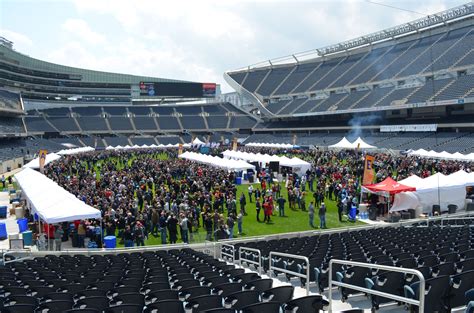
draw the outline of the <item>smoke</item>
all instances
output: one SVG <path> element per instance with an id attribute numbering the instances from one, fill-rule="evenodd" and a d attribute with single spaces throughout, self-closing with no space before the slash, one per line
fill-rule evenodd
<path id="1" fill-rule="evenodd" d="M 354 115 L 350 121 L 347 124 L 352 127 L 347 136 L 348 140 L 354 140 L 362 136 L 364 129 L 362 129 L 362 125 L 363 126 L 371 125 L 377 122 L 381 122 L 383 120 L 382 113 L 371 113 L 367 115 Z"/>

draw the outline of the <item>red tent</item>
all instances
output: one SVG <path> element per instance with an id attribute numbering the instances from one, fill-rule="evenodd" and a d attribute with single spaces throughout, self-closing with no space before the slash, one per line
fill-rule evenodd
<path id="1" fill-rule="evenodd" d="M 396 194 L 402 192 L 412 191 L 416 191 L 416 189 L 417 188 L 408 186 L 401 184 L 389 177 L 383 181 L 379 183 L 362 186 L 369 192 L 378 193 L 387 193 L 391 195 Z"/>

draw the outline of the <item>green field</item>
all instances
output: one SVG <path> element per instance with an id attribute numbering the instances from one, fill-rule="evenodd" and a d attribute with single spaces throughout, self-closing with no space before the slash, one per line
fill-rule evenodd
<path id="1" fill-rule="evenodd" d="M 234 229 L 234 238 L 243 238 L 253 236 L 259 236 L 282 233 L 316 230 L 310 227 L 309 222 L 308 211 L 294 210 L 290 210 L 288 202 L 285 203 L 285 217 L 280 217 L 277 209 L 273 210 L 275 215 L 271 217 L 271 223 L 258 222 L 256 218 L 255 202 L 250 203 L 248 197 L 247 185 L 239 185 L 237 188 L 237 212 L 240 212 L 240 204 L 238 200 L 243 192 L 247 199 L 246 210 L 248 215 L 244 216 L 243 223 L 243 235 L 237 235 L 238 230 L 236 222 Z M 364 224 L 363 222 L 348 222 L 347 218 L 343 218 L 343 222 L 339 222 L 338 217 L 336 203 L 327 199 L 323 202 L 327 205 L 326 223 L 327 229 L 342 227 L 346 227 L 360 226 Z M 195 243 L 204 242 L 206 235 L 201 222 L 201 227 L 192 236 L 191 243 Z M 149 238 L 145 242 L 146 245 L 161 245 L 161 238 L 149 234 Z M 106 161 L 113 161 L 120 170 L 127 166 L 122 159 L 116 158 L 111 158 Z M 100 179 L 101 169 L 101 164 L 105 161 L 100 161 L 93 165 L 98 179 Z M 306 208 L 308 208 L 309 204 L 313 199 L 312 193 L 306 187 Z M 167 154 L 155 154 L 150 157 L 163 160 L 167 159 Z M 283 182 L 281 184 L 282 196 L 287 200 L 287 191 Z M 319 219 L 317 215 L 317 208 L 315 208 L 314 226 L 319 226 Z M 130 166 L 136 157 L 132 155 L 127 161 Z M 260 221 L 263 221 L 263 209 L 260 212 Z M 254 184 L 254 189 L 260 188 L 260 184 Z M 153 195 L 156 186 L 153 186 Z M 182 242 L 179 238 L 177 242 Z"/>

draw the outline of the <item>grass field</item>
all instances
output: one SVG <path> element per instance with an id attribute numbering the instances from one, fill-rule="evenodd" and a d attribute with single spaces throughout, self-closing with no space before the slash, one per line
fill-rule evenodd
<path id="1" fill-rule="evenodd" d="M 250 185 L 239 185 L 237 188 L 237 212 L 240 212 L 240 204 L 238 200 L 243 192 L 247 200 L 246 211 L 248 215 L 243 218 L 243 234 L 238 236 L 237 223 L 234 228 L 234 238 L 243 238 L 253 236 L 259 236 L 282 233 L 315 230 L 309 226 L 308 212 L 299 210 L 291 210 L 287 201 L 285 204 L 285 217 L 278 217 L 278 210 L 275 210 L 275 215 L 271 217 L 271 223 L 258 222 L 256 218 L 255 202 L 249 203 L 247 187 Z M 359 226 L 365 224 L 362 222 L 349 222 L 343 219 L 343 222 L 339 222 L 338 218 L 336 202 L 326 199 L 325 203 L 327 207 L 326 222 L 327 229 L 333 228 Z M 204 242 L 206 236 L 204 228 L 200 227 L 197 232 L 192 235 L 192 243 Z M 161 238 L 150 234 L 148 240 L 144 241 L 146 245 L 161 245 Z M 96 178 L 100 179 L 101 166 L 102 160 L 93 165 L 96 173 Z M 123 169 L 125 166 L 124 161 L 117 158 L 110 160 L 115 163 L 118 169 Z M 307 191 L 306 198 L 306 208 L 313 199 L 312 193 Z M 151 157 L 163 160 L 167 160 L 167 154 L 156 154 Z M 281 183 L 282 196 L 287 200 L 287 191 L 283 183 Z M 319 226 L 319 219 L 317 215 L 317 208 L 315 208 L 314 226 Z M 132 156 L 127 161 L 130 166 L 136 157 Z M 260 220 L 263 221 L 263 210 L 260 211 Z M 254 184 L 254 188 L 260 188 L 259 184 Z M 153 195 L 156 186 L 153 186 Z M 182 242 L 179 238 L 178 242 Z"/>

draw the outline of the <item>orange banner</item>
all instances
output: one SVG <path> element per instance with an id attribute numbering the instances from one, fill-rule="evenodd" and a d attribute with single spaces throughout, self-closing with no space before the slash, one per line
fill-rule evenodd
<path id="1" fill-rule="evenodd" d="M 183 145 L 181 142 L 179 145 L 178 151 L 178 155 L 181 155 L 183 152 Z"/>
<path id="2" fill-rule="evenodd" d="M 365 156 L 364 172 L 363 177 L 363 181 L 362 183 L 363 185 L 372 184 L 374 180 L 374 170 L 373 168 L 374 156 L 368 155 Z"/>
<path id="3" fill-rule="evenodd" d="M 44 171 L 44 167 L 46 159 L 47 154 L 47 150 L 41 149 L 43 150 L 39 150 L 39 162 L 40 172 L 43 173 Z"/>

